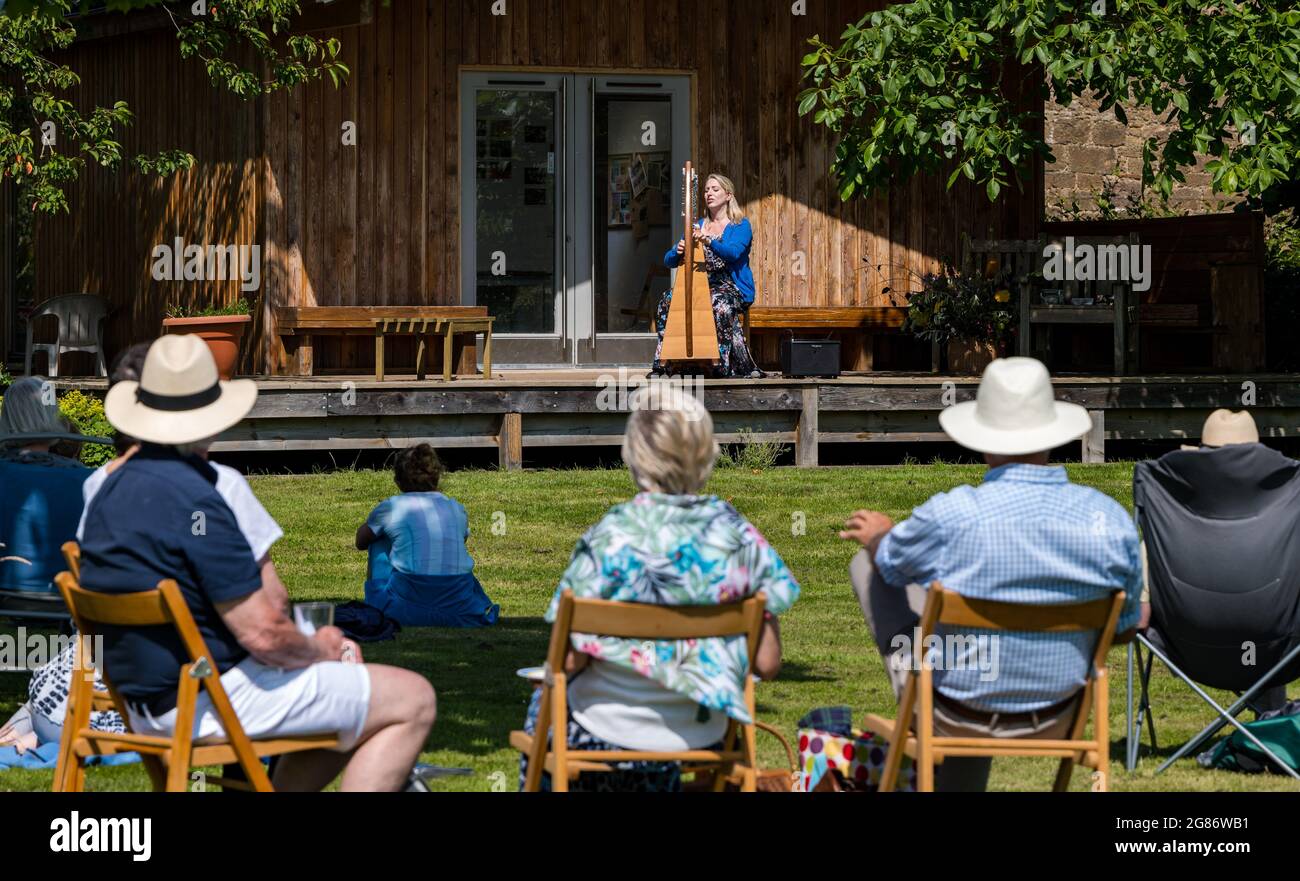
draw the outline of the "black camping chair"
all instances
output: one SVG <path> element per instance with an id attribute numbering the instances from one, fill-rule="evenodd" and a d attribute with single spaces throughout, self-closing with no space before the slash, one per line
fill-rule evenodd
<path id="1" fill-rule="evenodd" d="M 1133 484 L 1135 516 L 1147 549 L 1152 625 L 1129 645 L 1126 765 L 1132 771 L 1137 763 L 1143 719 L 1149 728 L 1152 749 L 1156 749 L 1156 734 L 1148 683 L 1156 658 L 1216 712 L 1218 718 L 1172 754 L 1156 771 L 1162 772 L 1180 758 L 1198 749 L 1227 725 L 1232 725 L 1295 778 L 1300 776 L 1257 739 L 1237 718 L 1264 690 L 1300 678 L 1300 463 L 1257 443 L 1176 451 L 1135 466 Z M 1225 709 L 1202 686 L 1234 691 L 1240 696 Z M 1134 712 L 1135 666 L 1142 691 Z"/>

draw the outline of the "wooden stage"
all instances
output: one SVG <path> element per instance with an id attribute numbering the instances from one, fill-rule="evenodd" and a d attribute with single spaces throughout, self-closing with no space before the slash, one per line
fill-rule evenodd
<path id="1" fill-rule="evenodd" d="M 615 446 L 621 443 L 628 385 L 644 384 L 645 370 L 499 370 L 493 380 L 465 377 L 448 382 L 393 376 L 381 383 L 368 376 L 259 377 L 260 396 L 251 416 L 213 446 L 215 452 L 253 452 L 395 448 L 426 441 L 440 448 L 497 448 L 502 468 L 521 468 L 525 447 Z M 818 465 L 818 443 L 931 442 L 947 440 L 937 421 L 944 406 L 974 397 L 979 377 L 873 373 L 821 379 L 706 380 L 702 390 L 721 442 L 768 441 L 793 444 L 798 466 Z M 1106 440 L 1197 438 L 1205 416 L 1214 408 L 1250 409 L 1264 437 L 1293 437 L 1300 433 L 1300 375 L 1225 376 L 1063 377 L 1054 380 L 1058 398 L 1088 408 L 1094 427 L 1081 446 L 1083 461 L 1104 461 Z M 103 393 L 103 379 L 58 379 L 57 386 Z"/>

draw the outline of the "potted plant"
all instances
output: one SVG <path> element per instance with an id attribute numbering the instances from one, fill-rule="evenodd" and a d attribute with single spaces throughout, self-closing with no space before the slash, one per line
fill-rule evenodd
<path id="1" fill-rule="evenodd" d="M 980 374 L 990 361 L 1004 353 L 1010 332 L 1015 323 L 1016 305 L 1011 288 L 996 274 L 991 277 L 958 271 L 948 264 L 939 272 L 921 276 L 921 291 L 907 294 L 907 314 L 904 329 L 921 339 L 946 346 L 949 371 L 962 374 Z"/>
<path id="2" fill-rule="evenodd" d="M 197 335 L 205 341 L 211 351 L 216 362 L 221 379 L 230 380 L 239 358 L 240 344 L 246 327 L 251 321 L 250 308 L 247 301 L 243 298 L 226 305 L 198 309 L 171 303 L 166 309 L 163 324 L 164 333 L 185 333 Z"/>

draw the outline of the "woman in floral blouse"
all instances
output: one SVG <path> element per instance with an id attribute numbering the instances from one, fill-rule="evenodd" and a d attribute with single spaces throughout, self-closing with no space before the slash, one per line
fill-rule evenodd
<path id="1" fill-rule="evenodd" d="M 568 588 L 578 597 L 678 606 L 732 603 L 762 591 L 766 593 L 767 613 L 752 672 L 765 680 L 776 677 L 782 663 L 778 616 L 798 598 L 799 586 L 780 557 L 757 530 L 728 503 L 712 495 L 701 495 L 718 454 L 710 415 L 699 401 L 666 382 L 634 395 L 622 452 L 639 492 L 631 501 L 616 505 L 580 539 L 544 618 L 554 621 L 561 593 Z M 670 751 L 713 747 L 722 740 L 729 718 L 751 722 L 743 700 L 744 678 L 750 671 L 744 637 L 654 642 L 574 634 L 567 660 L 570 746 L 587 750 L 625 749 Z M 584 774 L 571 789 L 672 790 L 680 787 L 680 767 L 673 763 L 623 762 L 610 774 Z M 541 691 L 534 693 L 524 728 L 534 732 Z M 521 760 L 521 787 L 527 764 Z"/>

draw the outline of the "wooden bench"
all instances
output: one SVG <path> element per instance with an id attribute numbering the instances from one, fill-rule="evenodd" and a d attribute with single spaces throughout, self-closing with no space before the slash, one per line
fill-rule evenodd
<path id="1" fill-rule="evenodd" d="M 841 355 L 843 368 L 849 370 L 874 370 L 873 344 L 875 335 L 901 332 L 907 312 L 906 308 L 893 306 L 814 307 L 774 306 L 754 305 L 748 311 L 745 322 L 746 337 L 773 334 L 789 335 L 810 334 L 822 335 L 835 334 L 841 337 L 844 347 Z"/>
<path id="2" fill-rule="evenodd" d="M 375 374 L 378 381 L 384 378 L 384 339 L 390 335 L 413 335 L 417 337 L 416 369 L 418 378 L 423 379 L 427 342 L 435 336 L 443 336 L 443 373 L 445 381 L 452 379 L 453 366 L 458 364 L 467 346 L 472 348 L 477 334 L 484 334 L 484 377 L 491 377 L 491 338 L 492 320 L 485 306 L 332 306 L 328 307 L 278 307 L 274 310 L 277 333 L 283 338 L 292 338 L 296 345 L 300 373 L 313 374 L 313 337 L 333 335 L 373 336 L 375 340 Z"/>

